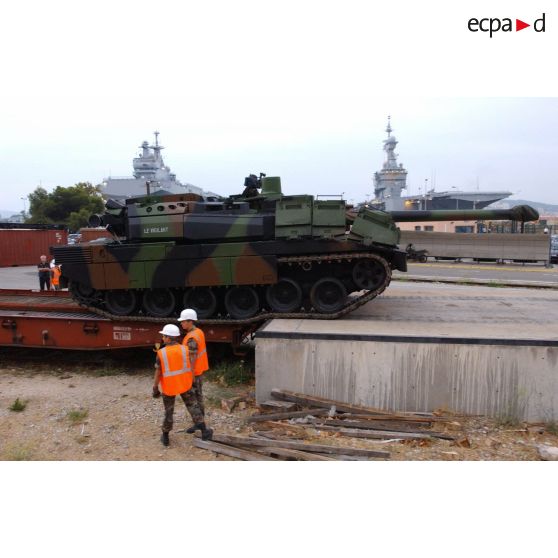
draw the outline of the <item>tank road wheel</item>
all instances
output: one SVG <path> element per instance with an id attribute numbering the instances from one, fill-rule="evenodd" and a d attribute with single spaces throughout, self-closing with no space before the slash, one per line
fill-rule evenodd
<path id="1" fill-rule="evenodd" d="M 215 312 L 217 308 L 217 299 L 212 289 L 206 287 L 204 288 L 192 288 L 185 292 L 183 299 L 183 304 L 184 308 L 191 308 L 196 310 L 199 319 L 206 319 L 212 316 Z"/>
<path id="2" fill-rule="evenodd" d="M 317 281 L 312 287 L 310 293 L 310 299 L 315 310 L 321 313 L 334 313 L 342 309 L 345 303 L 347 296 L 347 290 L 341 281 L 332 277 L 326 277 Z"/>
<path id="3" fill-rule="evenodd" d="M 105 304 L 109 312 L 116 315 L 123 316 L 132 314 L 136 310 L 138 303 L 138 297 L 136 292 L 131 290 L 110 290 L 105 292 Z"/>
<path id="4" fill-rule="evenodd" d="M 176 299 L 174 293 L 168 289 L 154 289 L 145 291 L 143 297 L 142 306 L 145 312 L 150 315 L 156 317 L 166 317 L 173 313 L 176 305 Z"/>
<path id="5" fill-rule="evenodd" d="M 353 266 L 352 277 L 354 282 L 358 289 L 363 290 L 374 290 L 378 288 L 388 280 L 388 272 L 387 261 L 383 266 L 382 264 L 383 260 L 369 259 L 361 259 Z"/>
<path id="6" fill-rule="evenodd" d="M 270 308 L 275 312 L 288 313 L 298 310 L 302 304 L 302 290 L 299 284 L 291 278 L 282 278 L 276 284 L 267 286 L 266 294 L 266 298 Z"/>
<path id="7" fill-rule="evenodd" d="M 258 294 L 253 287 L 246 286 L 237 286 L 231 288 L 226 292 L 224 301 L 226 310 L 233 319 L 245 319 L 254 316 L 260 308 L 260 302 Z"/>
<path id="8" fill-rule="evenodd" d="M 92 301 L 94 297 L 96 291 L 91 287 L 85 286 L 78 282 L 71 282 L 69 289 L 73 297 L 79 301 L 79 302 L 88 303 Z"/>

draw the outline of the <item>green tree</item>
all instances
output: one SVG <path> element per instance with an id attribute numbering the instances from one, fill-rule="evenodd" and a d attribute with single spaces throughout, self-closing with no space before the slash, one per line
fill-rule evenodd
<path id="1" fill-rule="evenodd" d="M 104 204 L 98 187 L 86 182 L 81 182 L 69 187 L 57 186 L 50 194 L 43 187 L 38 187 L 28 197 L 30 203 L 28 223 L 64 224 L 74 231 L 86 225 L 91 214 L 102 212 Z"/>

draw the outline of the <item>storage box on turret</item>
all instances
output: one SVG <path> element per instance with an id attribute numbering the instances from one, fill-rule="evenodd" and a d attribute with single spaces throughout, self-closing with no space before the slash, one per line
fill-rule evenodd
<path id="1" fill-rule="evenodd" d="M 343 235 L 346 229 L 346 204 L 344 200 L 340 199 L 336 200 L 315 200 L 313 205 L 312 224 L 312 237 L 329 238 L 336 236 Z"/>
<path id="2" fill-rule="evenodd" d="M 295 196 L 285 196 L 277 201 L 275 220 L 277 238 L 297 238 L 312 235 L 312 220 L 313 196 L 307 195 L 297 195 Z"/>

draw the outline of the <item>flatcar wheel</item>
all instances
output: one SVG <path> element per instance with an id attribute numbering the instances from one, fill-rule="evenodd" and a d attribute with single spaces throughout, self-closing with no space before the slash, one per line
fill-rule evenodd
<path id="1" fill-rule="evenodd" d="M 258 294 L 253 287 L 246 286 L 237 286 L 229 289 L 225 296 L 225 308 L 229 315 L 234 319 L 245 319 L 254 316 L 260 308 L 260 302 Z"/>
<path id="2" fill-rule="evenodd" d="M 310 293 L 310 299 L 315 310 L 321 313 L 334 313 L 342 309 L 345 303 L 347 296 L 347 291 L 343 283 L 338 279 L 331 277 L 326 277 L 317 281 L 313 286 Z"/>
<path id="3" fill-rule="evenodd" d="M 302 302 L 302 290 L 299 284 L 291 278 L 282 278 L 276 284 L 267 286 L 266 294 L 266 298 L 270 308 L 275 312 L 288 313 L 300 309 Z"/>
<path id="4" fill-rule="evenodd" d="M 121 316 L 130 315 L 136 310 L 138 302 L 138 297 L 135 291 L 129 290 L 110 290 L 105 292 L 105 304 L 108 311 L 113 314 Z"/>
<path id="5" fill-rule="evenodd" d="M 374 290 L 380 287 L 387 280 L 387 271 L 380 261 L 373 259 L 361 259 L 354 265 L 352 273 L 352 278 L 358 289 L 363 290 Z"/>
<path id="6" fill-rule="evenodd" d="M 143 310 L 148 314 L 155 317 L 166 317 L 172 314 L 176 305 L 176 299 L 174 293 L 168 289 L 154 289 L 152 290 L 148 290 L 144 292 L 142 304 Z"/>
<path id="7" fill-rule="evenodd" d="M 183 299 L 183 304 L 184 308 L 191 308 L 195 310 L 199 319 L 206 319 L 212 316 L 215 312 L 217 308 L 217 299 L 212 289 L 208 288 L 192 288 L 185 292 Z"/>

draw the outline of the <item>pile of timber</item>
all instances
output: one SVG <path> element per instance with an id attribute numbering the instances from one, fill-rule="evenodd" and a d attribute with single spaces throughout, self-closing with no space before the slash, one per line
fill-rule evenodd
<path id="1" fill-rule="evenodd" d="M 362 438 L 384 443 L 441 439 L 455 441 L 455 436 L 432 429 L 433 425 L 448 420 L 432 413 L 391 412 L 332 400 L 284 390 L 275 389 L 271 391 L 273 399 L 260 405 L 262 412 L 248 418 L 246 422 L 256 428 L 249 436 L 214 434 L 212 441 L 193 440 L 196 447 L 243 460 L 353 460 L 390 459 L 390 452 L 376 449 L 350 447 L 338 444 L 343 439 Z M 326 440 L 337 445 L 308 442 L 309 428 L 334 435 Z"/>
<path id="2" fill-rule="evenodd" d="M 283 459 L 313 461 L 376 459 L 389 459 L 389 452 L 366 449 L 319 444 L 311 444 L 300 441 L 273 439 L 268 439 L 254 435 L 250 436 L 227 435 L 214 433 L 211 441 L 204 441 L 198 438 L 193 439 L 195 447 L 212 451 L 216 453 L 248 461 L 272 461 Z"/>
<path id="3" fill-rule="evenodd" d="M 310 428 L 346 437 L 393 441 L 440 439 L 455 441 L 455 436 L 432 429 L 433 424 L 447 422 L 446 418 L 430 413 L 394 412 L 351 404 L 285 390 L 273 389 L 271 394 L 274 399 L 261 405 L 261 409 L 274 411 L 278 409 L 277 403 L 283 403 L 283 411 L 258 414 L 248 417 L 247 422 L 253 424 L 263 424 L 271 426 L 305 429 Z M 265 435 L 264 431 L 259 433 Z"/>

